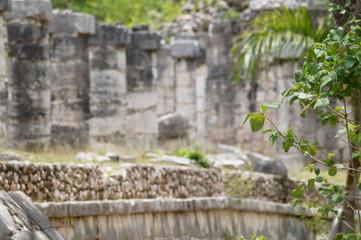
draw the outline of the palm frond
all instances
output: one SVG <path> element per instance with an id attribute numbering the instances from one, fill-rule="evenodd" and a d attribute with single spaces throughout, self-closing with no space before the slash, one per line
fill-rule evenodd
<path id="1" fill-rule="evenodd" d="M 230 52 L 235 61 L 233 69 L 234 79 L 238 82 L 241 77 L 250 78 L 255 81 L 258 71 L 262 66 L 267 68 L 270 62 L 276 59 L 284 58 L 295 59 L 299 58 L 303 56 L 308 47 L 314 42 L 320 42 L 326 37 L 333 23 L 332 18 L 327 15 L 324 17 L 322 23 L 317 25 L 311 18 L 306 7 L 293 10 L 283 7 L 280 9 L 276 9 L 262 13 L 253 20 L 247 23 L 248 24 L 245 32 L 237 36 L 233 39 L 235 43 Z"/>

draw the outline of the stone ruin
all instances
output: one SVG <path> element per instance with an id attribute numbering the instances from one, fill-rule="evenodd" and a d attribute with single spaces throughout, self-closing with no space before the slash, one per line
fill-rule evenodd
<path id="1" fill-rule="evenodd" d="M 143 25 L 129 29 L 119 24 L 104 24 L 96 22 L 95 17 L 84 13 L 54 10 L 49 0 L 36 1 L 22 0 L 0 0 L 0 138 L 1 146 L 44 149 L 59 144 L 83 147 L 88 144 L 94 145 L 108 143 L 117 145 L 156 144 L 178 137 L 191 143 L 198 140 L 211 147 L 218 143 L 239 145 L 243 148 L 273 156 L 280 153 L 280 147 L 274 148 L 268 146 L 267 138 L 260 134 L 252 134 L 249 127 L 239 127 L 246 115 L 259 109 L 260 104 L 278 102 L 284 89 L 290 85 L 297 66 L 287 54 L 276 64 L 272 65 L 269 71 L 261 70 L 257 82 L 242 81 L 237 85 L 232 78 L 232 62 L 229 55 L 233 37 L 242 32 L 244 20 L 214 20 L 210 25 L 208 32 L 176 35 L 169 45 L 162 45 L 160 35 Z M 317 139 L 323 148 L 342 155 L 342 147 L 329 137 L 335 130 L 319 131 L 319 124 L 310 118 L 296 123 L 295 132 L 310 139 Z M 298 119 L 299 113 L 286 107 L 270 114 L 281 130 L 285 130 Z M 249 11 L 260 12 L 259 8 L 251 1 Z M 178 134 L 167 134 L 166 128 L 174 128 Z M 164 121 L 174 125 L 169 126 Z"/>

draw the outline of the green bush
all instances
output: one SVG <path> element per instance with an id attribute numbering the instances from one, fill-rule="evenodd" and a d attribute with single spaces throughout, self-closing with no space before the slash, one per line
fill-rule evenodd
<path id="1" fill-rule="evenodd" d="M 199 144 L 195 144 L 192 148 L 190 147 L 184 147 L 178 150 L 175 154 L 176 155 L 181 157 L 185 157 L 197 161 L 202 167 L 207 168 L 209 167 L 209 160 L 205 157 L 206 153 L 203 151 L 202 150 L 200 145 Z"/>

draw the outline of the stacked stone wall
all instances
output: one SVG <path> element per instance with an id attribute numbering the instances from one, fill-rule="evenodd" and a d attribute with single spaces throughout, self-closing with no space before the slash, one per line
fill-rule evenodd
<path id="1" fill-rule="evenodd" d="M 147 165 L 134 165 L 118 167 L 110 171 L 93 164 L 82 165 L 72 164 L 53 164 L 22 162 L 2 162 L 0 166 L 0 190 L 11 191 L 21 191 L 25 193 L 35 201 L 71 201 L 125 199 L 142 198 L 184 198 L 226 195 L 239 198 L 250 197 L 265 201 L 281 202 L 286 203 L 290 201 L 291 192 L 301 181 L 285 178 L 279 176 L 248 172 L 231 172 L 223 175 L 220 170 L 215 168 L 207 169 L 199 169 L 176 167 L 166 167 Z"/>
<path id="2" fill-rule="evenodd" d="M 9 162 L 7 163 L 0 163 L 0 190 L 11 191 L 20 191 L 24 192 L 35 201 L 77 201 L 92 200 L 144 198 L 183 198 L 207 196 L 216 196 L 223 194 L 223 185 L 221 172 L 217 169 L 197 169 L 173 167 L 159 167 L 148 165 L 137 165 L 126 167 L 122 167 L 111 172 L 106 172 L 97 165 L 54 164 Z"/>

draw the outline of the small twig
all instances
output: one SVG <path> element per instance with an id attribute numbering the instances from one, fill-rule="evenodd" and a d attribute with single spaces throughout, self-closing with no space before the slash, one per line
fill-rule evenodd
<path id="1" fill-rule="evenodd" d="M 263 114 L 265 117 L 267 119 L 282 138 L 294 147 L 296 148 L 305 155 L 316 162 L 322 165 L 327 166 L 323 161 L 311 155 L 307 152 L 303 150 L 298 146 L 294 143 L 290 142 L 280 131 L 276 126 L 274 122 L 265 114 L 263 112 Z M 350 170 L 354 171 L 361 172 L 361 170 L 359 169 L 355 169 L 344 166 L 340 169 Z"/>

